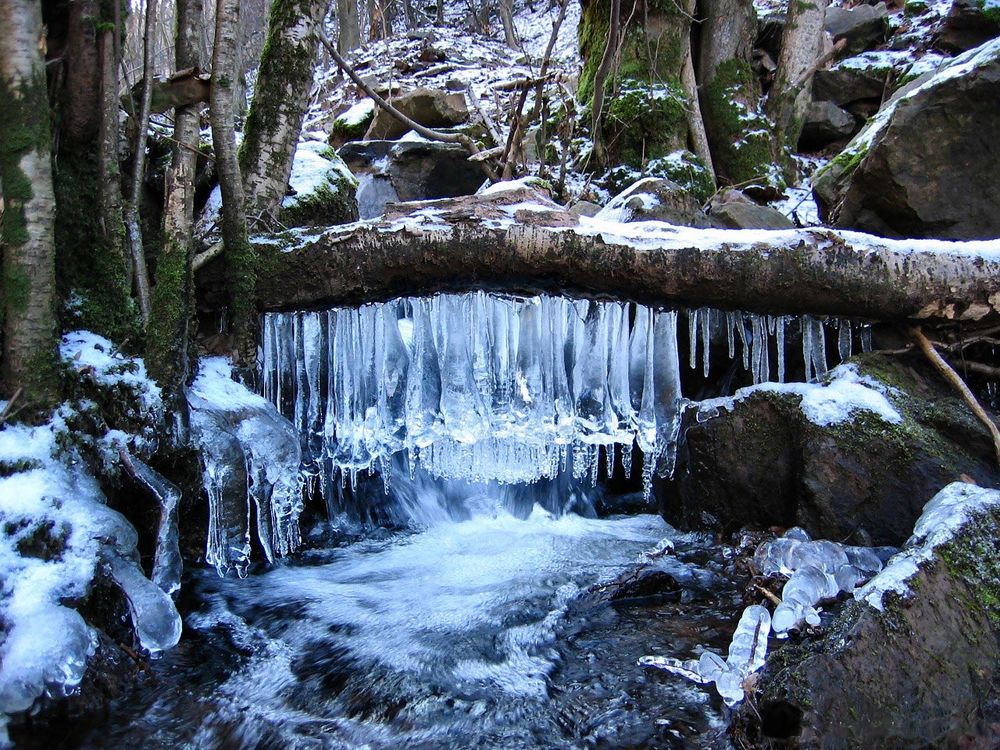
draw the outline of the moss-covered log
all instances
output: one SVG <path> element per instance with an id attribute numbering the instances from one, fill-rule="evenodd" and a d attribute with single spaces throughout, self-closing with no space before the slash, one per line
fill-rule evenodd
<path id="1" fill-rule="evenodd" d="M 806 313 L 886 320 L 913 318 L 980 320 L 995 318 L 1000 310 L 1000 256 L 994 244 L 896 241 L 823 229 L 767 231 L 695 230 L 651 222 L 622 225 L 582 220 L 524 190 L 510 190 L 487 199 L 479 197 L 399 205 L 380 223 L 329 229 L 310 237 L 294 236 L 280 252 L 281 237 L 259 246 L 267 254 L 258 287 L 259 307 L 272 310 L 309 309 L 449 290 L 487 289 L 526 293 L 545 291 L 625 298 L 648 304 L 702 306 L 788 314 Z"/>

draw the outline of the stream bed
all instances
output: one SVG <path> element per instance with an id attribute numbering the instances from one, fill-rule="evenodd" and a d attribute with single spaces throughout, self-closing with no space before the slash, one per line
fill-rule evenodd
<path id="1" fill-rule="evenodd" d="M 646 653 L 697 654 L 700 644 L 723 650 L 733 630 L 738 591 L 722 574 L 721 550 L 695 535 L 680 535 L 652 514 L 601 520 L 569 514 L 558 518 L 537 507 L 524 519 L 497 509 L 415 531 L 374 531 L 342 547 L 310 550 L 294 562 L 238 581 L 203 569 L 189 573 L 184 584 L 185 636 L 178 647 L 155 662 L 155 675 L 118 701 L 107 723 L 84 736 L 80 746 L 91 748 L 443 748 L 724 747 L 722 705 L 717 697 L 679 678 L 635 664 Z M 667 595 L 610 604 L 604 591 L 666 538 L 673 539 L 677 551 L 658 560 L 682 586 Z"/>

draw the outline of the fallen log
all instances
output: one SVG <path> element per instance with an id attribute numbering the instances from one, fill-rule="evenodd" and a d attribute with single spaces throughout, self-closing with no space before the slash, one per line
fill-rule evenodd
<path id="1" fill-rule="evenodd" d="M 268 269 L 259 280 L 258 297 L 261 310 L 300 310 L 359 304 L 401 296 L 476 289 L 525 294 L 548 292 L 626 299 L 657 306 L 703 306 L 780 314 L 815 314 L 881 320 L 994 321 L 1000 312 L 1000 241 L 944 242 L 921 240 L 894 241 L 857 233 L 822 229 L 772 231 L 691 229 L 658 222 L 621 223 L 576 217 L 523 185 L 512 188 L 495 186 L 480 196 L 392 205 L 383 220 L 330 228 L 313 235 L 301 233 L 262 240 L 261 248 L 283 248 L 269 253 Z"/>

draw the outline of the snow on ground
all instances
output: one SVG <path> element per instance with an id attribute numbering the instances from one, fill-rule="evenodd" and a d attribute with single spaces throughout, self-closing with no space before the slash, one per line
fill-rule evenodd
<path id="1" fill-rule="evenodd" d="M 899 424 L 903 418 L 886 397 L 888 389 L 876 380 L 860 374 L 855 364 L 847 363 L 830 370 L 823 382 L 813 383 L 775 383 L 769 382 L 739 389 L 733 396 L 717 398 L 703 401 L 698 404 L 699 413 L 710 415 L 721 409 L 732 410 L 736 404 L 762 392 L 796 395 L 800 397 L 800 408 L 809 421 L 819 426 L 825 427 L 852 421 L 858 411 L 866 411 L 891 424 Z"/>
<path id="2" fill-rule="evenodd" d="M 34 427 L 10 423 L 0 428 L 0 747 L 5 747 L 7 715 L 28 710 L 40 696 L 63 696 L 77 687 L 98 644 L 95 632 L 73 607 L 85 597 L 100 566 L 109 564 L 134 610 L 136 623 L 152 610 L 162 617 L 157 621 L 144 620 L 143 634 L 155 633 L 144 645 L 152 650 L 173 645 L 180 633 L 180 621 L 169 599 L 143 576 L 134 563 L 137 533 L 122 515 L 106 506 L 104 495 L 74 445 L 83 438 L 70 427 L 76 408 L 90 408 L 86 401 L 74 407 L 64 403 L 46 424 Z M 133 394 L 145 418 L 155 421 L 163 411 L 159 388 L 146 376 L 143 361 L 119 355 L 108 340 L 83 330 L 65 335 L 60 348 L 64 362 L 108 390 L 126 389 Z M 109 452 L 142 438 L 114 430 L 101 438 L 98 445 Z"/>
<path id="3" fill-rule="evenodd" d="M 918 572 L 921 565 L 931 560 L 936 548 L 950 541 L 962 527 L 977 516 L 1000 507 L 1000 491 L 960 482 L 955 482 L 945 487 L 926 504 L 910 538 L 900 553 L 891 558 L 883 571 L 855 592 L 855 598 L 881 611 L 884 607 L 884 596 L 890 592 L 906 597 L 910 592 L 909 581 Z"/>

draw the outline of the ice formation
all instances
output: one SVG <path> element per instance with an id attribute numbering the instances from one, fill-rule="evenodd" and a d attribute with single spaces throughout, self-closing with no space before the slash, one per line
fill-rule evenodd
<path id="1" fill-rule="evenodd" d="M 728 706 L 733 706 L 744 698 L 744 683 L 747 677 L 764 666 L 772 623 L 770 613 L 761 605 L 751 605 L 745 609 L 735 631 L 725 660 L 713 652 L 705 650 L 697 660 L 682 661 L 671 657 L 647 656 L 639 658 L 639 664 L 659 668 L 702 684 L 714 683 L 718 692 Z"/>
<path id="2" fill-rule="evenodd" d="M 797 527 L 788 530 L 784 536 L 762 544 L 754 554 L 754 566 L 765 575 L 780 575 L 789 577 L 782 590 L 781 603 L 776 606 L 773 615 L 772 626 L 778 637 L 785 637 L 789 631 L 801 627 L 803 623 L 816 627 L 820 622 L 818 607 L 821 601 L 834 599 L 842 592 L 852 593 L 858 585 L 882 570 L 882 559 L 871 548 L 848 546 L 825 540 L 811 540 L 807 532 Z"/>
<path id="3" fill-rule="evenodd" d="M 27 710 L 43 695 L 58 696 L 71 692 L 78 685 L 97 646 L 96 634 L 72 605 L 85 599 L 95 576 L 103 566 L 127 596 L 134 625 L 140 644 L 152 653 L 172 647 L 180 637 L 181 621 L 170 597 L 146 578 L 137 564 L 135 530 L 119 513 L 107 507 L 99 486 L 71 446 L 64 407 L 47 424 L 37 427 L 9 425 L 0 430 L 0 649 L 0 746 L 5 736 L 6 715 Z"/>
<path id="4" fill-rule="evenodd" d="M 525 298 L 476 293 L 413 298 L 319 312 L 265 314 L 263 325 L 263 395 L 293 422 L 302 440 L 305 460 L 329 499 L 337 473 L 342 483 L 356 484 L 358 472 L 379 470 L 388 487 L 392 455 L 405 453 L 411 467 L 420 466 L 437 477 L 509 483 L 534 482 L 571 466 L 576 479 L 596 479 L 602 456 L 610 467 L 617 451 L 629 473 L 634 445 L 644 454 L 644 483 L 648 493 L 654 471 L 672 472 L 682 405 L 676 311 L 660 311 L 629 303 L 577 300 L 545 295 Z M 731 357 L 741 343 L 743 361 L 756 383 L 785 375 L 784 334 L 791 319 L 703 309 L 688 312 L 691 364 L 708 372 L 712 340 L 727 336 Z M 820 374 L 826 370 L 822 321 L 810 319 L 802 323 L 812 370 Z M 839 323 L 845 351 L 850 352 L 851 328 L 847 321 Z"/>
<path id="5" fill-rule="evenodd" d="M 301 449 L 294 428 L 269 402 L 234 381 L 229 363 L 223 357 L 203 358 L 199 374 L 188 392 L 193 437 L 201 452 L 204 482 L 209 501 L 209 526 L 205 558 L 222 575 L 234 568 L 240 577 L 246 574 L 250 562 L 252 529 L 269 562 L 295 551 L 301 541 L 298 520 L 302 507 Z"/>

